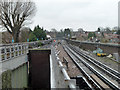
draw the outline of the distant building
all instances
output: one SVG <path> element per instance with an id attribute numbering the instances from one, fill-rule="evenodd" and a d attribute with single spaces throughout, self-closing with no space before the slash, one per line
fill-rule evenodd
<path id="1" fill-rule="evenodd" d="M 51 32 L 46 32 L 46 34 L 51 36 L 51 38 L 56 38 L 56 32 L 53 32 L 49 31 Z"/>
<path id="2" fill-rule="evenodd" d="M 76 40 L 76 36 L 72 36 L 71 38 L 72 40 Z"/>
<path id="3" fill-rule="evenodd" d="M 108 34 L 104 33 L 105 39 L 111 40 L 109 41 L 113 43 L 118 43 L 119 41 L 119 37 L 118 39 L 119 35 L 115 34 Z"/>
<path id="4" fill-rule="evenodd" d="M 46 35 L 47 39 L 51 39 L 51 36 L 50 35 Z"/>

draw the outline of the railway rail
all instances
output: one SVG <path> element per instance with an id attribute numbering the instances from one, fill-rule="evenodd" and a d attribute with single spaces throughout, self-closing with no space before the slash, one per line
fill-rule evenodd
<path id="1" fill-rule="evenodd" d="M 97 64 L 105 69 L 113 74 L 119 78 L 120 78 L 120 72 L 117 71 L 113 69 L 102 63 L 98 61 L 92 57 L 88 55 L 82 51 L 77 47 L 73 47 L 72 45 L 69 45 L 70 47 L 76 49 L 76 51 L 80 53 L 81 55 L 82 56 L 86 58 L 90 58 L 88 59 L 92 60 L 92 62 Z"/>
<path id="2" fill-rule="evenodd" d="M 91 57 L 87 55 L 79 50 L 78 50 L 72 46 L 70 45 L 71 48 L 73 48 L 73 50 L 81 56 L 94 65 L 105 72 L 107 75 L 115 80 L 119 83 L 120 83 L 120 73 L 114 70 L 107 66 L 103 64 Z"/>
<path id="3" fill-rule="evenodd" d="M 90 74 L 86 73 L 84 69 L 80 66 L 80 62 L 84 64 L 88 69 L 92 71 L 92 73 L 93 73 L 109 86 L 111 88 L 120 90 L 118 89 L 120 89 L 117 84 L 119 84 L 120 82 L 119 83 L 120 79 L 120 73 L 116 71 L 101 63 L 97 61 L 93 58 L 89 56 L 84 53 L 79 51 L 79 50 L 74 47 L 70 45 L 63 45 L 63 46 L 65 50 L 68 54 L 73 60 L 79 69 L 83 70 L 82 71 L 88 79 L 88 80 L 92 81 L 92 82 L 95 87 L 96 85 L 98 89 L 100 86 L 91 78 Z M 102 75 L 101 73 L 102 70 Z M 103 73 L 104 71 L 104 75 Z"/>
<path id="4" fill-rule="evenodd" d="M 83 74 L 86 79 L 90 84 L 91 88 L 98 89 L 98 90 L 102 90 L 102 89 L 90 76 L 83 68 L 84 67 L 85 69 L 85 66 L 82 65 L 81 67 L 80 63 L 77 62 L 80 62 L 75 60 L 77 60 L 76 56 L 75 58 L 73 54 L 72 56 L 68 49 L 64 46 L 63 46 L 65 50 L 68 54 L 75 64 L 80 70 Z"/>

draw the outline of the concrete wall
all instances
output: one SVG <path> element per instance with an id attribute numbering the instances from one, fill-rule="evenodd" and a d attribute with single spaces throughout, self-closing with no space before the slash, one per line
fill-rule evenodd
<path id="1" fill-rule="evenodd" d="M 11 81 L 12 85 L 11 83 L 12 88 L 27 88 L 28 82 L 28 78 L 27 67 L 27 63 L 24 64 L 18 68 L 14 70 L 12 70 L 11 79 Z"/>
<path id="2" fill-rule="evenodd" d="M 0 78 L 1 76 L 0 83 L 0 89 L 5 88 L 22 88 L 27 87 L 27 64 L 26 64 L 28 60 L 27 59 L 27 55 L 25 54 L 26 55 L 17 56 L 19 57 L 14 57 L 14 58 L 3 61 L 0 61 Z"/>
<path id="3" fill-rule="evenodd" d="M 0 74 L 5 71 L 9 70 L 13 70 L 20 66 L 28 61 L 27 59 L 27 55 L 25 54 L 26 55 L 19 56 L 8 60 L 0 61 L 0 72 L 1 70 Z"/>
<path id="4" fill-rule="evenodd" d="M 81 48 L 87 50 L 91 50 L 92 51 L 96 49 L 97 48 L 101 48 L 104 52 L 108 54 L 119 53 L 120 50 L 120 45 L 114 44 L 109 44 L 97 43 L 87 42 L 83 42 L 72 40 L 70 40 L 66 39 L 67 42 L 73 45 L 79 46 Z M 119 54 L 119 55 L 120 55 L 120 54 Z"/>
<path id="5" fill-rule="evenodd" d="M 8 70 L 2 73 L 2 89 L 11 88 L 27 88 L 28 82 L 27 66 L 27 63 L 26 63 L 21 66 L 13 70 Z"/>

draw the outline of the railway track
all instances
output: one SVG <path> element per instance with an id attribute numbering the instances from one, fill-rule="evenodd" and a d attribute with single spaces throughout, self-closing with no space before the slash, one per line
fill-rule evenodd
<path id="1" fill-rule="evenodd" d="M 92 62 L 97 64 L 108 71 L 115 75 L 115 77 L 118 77 L 115 79 L 120 78 L 120 72 L 117 71 L 113 69 L 102 63 L 98 61 L 92 57 L 88 55 L 81 50 L 77 47 L 73 47 L 72 45 L 69 45 L 70 47 L 76 49 L 76 51 L 80 53 L 82 57 L 83 56 L 85 58 L 92 60 Z M 119 79 L 119 81 L 120 81 L 120 80 Z"/>
<path id="2" fill-rule="evenodd" d="M 106 74 L 110 77 L 118 82 L 119 85 L 120 83 L 120 73 L 107 66 L 96 60 L 88 55 L 87 55 L 81 51 L 77 49 L 70 45 L 71 48 L 82 57 L 86 59 L 86 60 L 94 65 L 100 69 L 106 73 L 104 74 Z"/>
<path id="3" fill-rule="evenodd" d="M 101 63 L 97 61 L 93 58 L 84 53 L 80 51 L 74 47 L 70 45 L 66 46 L 68 45 L 63 45 L 63 46 L 65 50 L 68 54 L 73 60 L 73 61 L 77 66 L 84 74 L 91 83 L 92 81 L 93 86 L 95 86 L 100 89 L 101 88 L 102 88 L 101 86 L 92 79 L 90 75 L 94 74 L 107 84 L 108 86 L 109 87 L 113 89 L 118 89 L 118 90 L 120 89 L 117 84 L 119 84 L 120 78 L 120 73 L 116 71 Z M 90 69 L 86 71 L 82 68 L 83 66 L 89 68 L 87 69 Z M 88 73 L 89 70 L 90 70 L 91 70 L 91 73 Z"/>

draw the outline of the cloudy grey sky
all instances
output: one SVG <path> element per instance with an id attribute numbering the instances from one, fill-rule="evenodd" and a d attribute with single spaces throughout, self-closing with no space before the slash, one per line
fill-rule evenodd
<path id="1" fill-rule="evenodd" d="M 34 0 L 35 4 L 36 2 L 37 11 L 35 17 L 31 20 L 34 22 L 30 25 L 29 25 L 33 30 L 34 26 L 39 24 L 42 28 L 43 27 L 48 30 L 51 30 L 51 28 L 55 28 L 58 30 L 66 28 L 73 28 L 73 30 L 77 30 L 78 28 L 82 28 L 85 30 L 92 31 L 96 30 L 99 26 L 104 27 L 112 27 L 117 26 L 118 22 L 118 1 L 120 0 Z"/>

